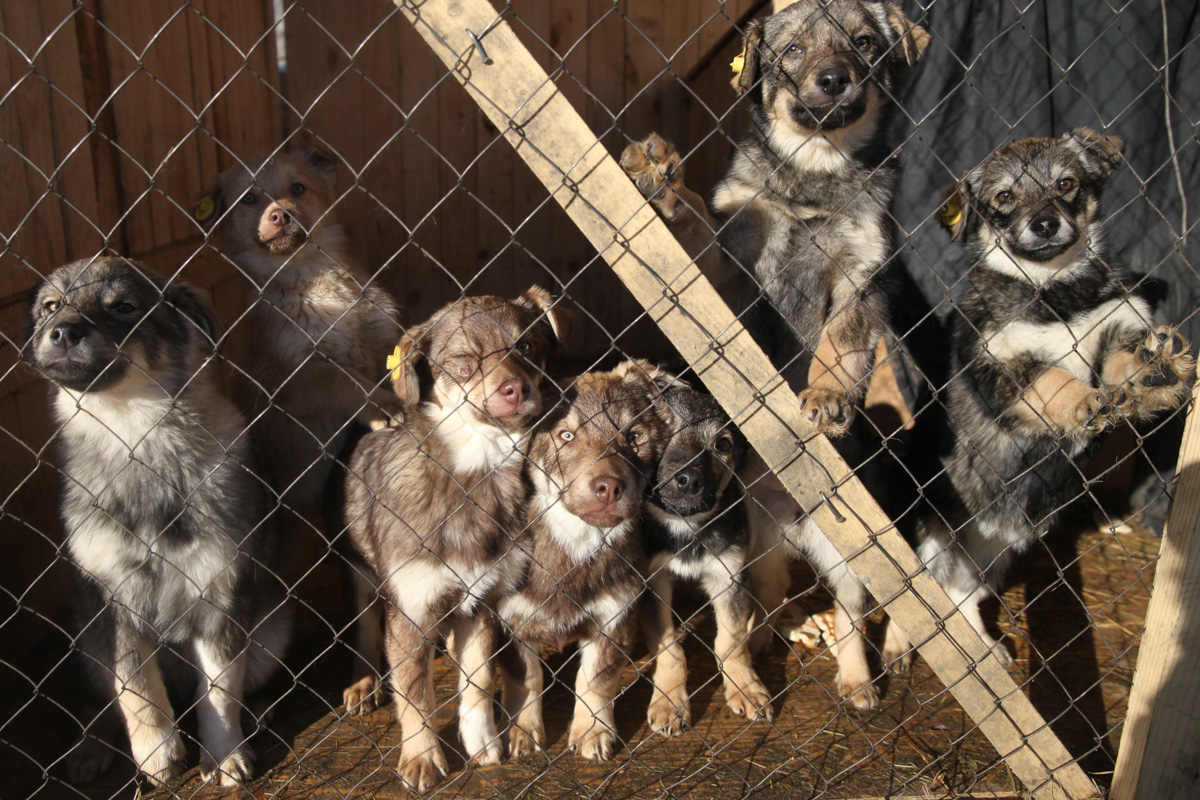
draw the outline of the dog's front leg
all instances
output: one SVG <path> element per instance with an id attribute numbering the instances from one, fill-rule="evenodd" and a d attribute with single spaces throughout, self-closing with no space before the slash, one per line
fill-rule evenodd
<path id="1" fill-rule="evenodd" d="M 126 726 L 133 758 L 141 770 L 155 785 L 164 786 L 178 775 L 186 752 L 173 719 L 173 714 L 157 660 L 155 643 L 129 626 L 117 620 L 114 633 L 113 672 L 117 701 Z"/>
<path id="2" fill-rule="evenodd" d="M 804 416 L 817 431 L 828 436 L 840 436 L 848 431 L 853 415 L 853 404 L 865 393 L 868 375 L 872 366 L 875 347 L 882 333 L 879 310 L 872 307 L 879 298 L 867 290 L 860 290 L 849 277 L 835 278 L 830 300 L 830 317 L 822 329 L 810 366 L 806 388 L 798 394 Z"/>
<path id="3" fill-rule="evenodd" d="M 478 610 L 472 618 L 456 618 L 453 624 L 453 645 L 450 652 L 459 669 L 459 729 L 468 759 L 482 765 L 494 765 L 501 762 L 503 751 L 493 715 L 493 677 L 495 666 L 493 662 L 498 636 L 498 622 L 492 612 L 487 608 Z"/>
<path id="4" fill-rule="evenodd" d="M 436 635 L 436 624 L 419 625 L 394 603 L 388 604 L 386 643 L 392 686 L 402 738 L 399 772 L 406 786 L 417 793 L 425 793 L 447 774 L 448 765 L 436 733 L 431 726 L 435 703 L 433 683 L 433 667 L 434 647 L 430 637 Z"/>
<path id="5" fill-rule="evenodd" d="M 614 704 L 622 668 L 630 662 L 629 652 L 633 637 L 632 629 L 637 623 L 627 614 L 624 620 L 597 632 L 595 637 L 580 646 L 580 661 L 575 686 L 576 701 L 567 741 L 583 758 L 595 761 L 611 760 L 616 740 Z"/>
<path id="6" fill-rule="evenodd" d="M 507 733 L 510 757 L 516 759 L 532 754 L 544 744 L 545 736 L 542 707 L 543 681 L 542 665 L 535 642 L 522 640 L 514 634 L 510 648 L 515 651 L 515 659 L 502 659 L 504 683 L 504 706 L 510 721 Z M 509 660 L 517 662 L 510 666 Z"/>
<path id="7" fill-rule="evenodd" d="M 1103 390 L 1088 386 L 1062 367 L 1046 367 L 1027 384 L 1011 410 L 1013 417 L 1036 435 L 1044 435 L 1048 432 L 1059 433 L 1081 433 L 1089 436 L 1107 427 L 1120 399 Z"/>
<path id="8" fill-rule="evenodd" d="M 247 641 L 227 630 L 228 641 L 217 643 L 200 639 L 195 642 L 195 659 L 202 674 L 197 697 L 197 712 L 202 749 L 201 764 L 203 777 L 226 787 L 235 787 L 252 776 L 253 753 L 245 739 L 241 728 L 242 696 Z"/>
<path id="9" fill-rule="evenodd" d="M 748 575 L 743 570 L 743 559 L 740 553 L 735 557 L 717 559 L 703 580 L 704 587 L 713 604 L 717 626 L 715 654 L 724 679 L 725 697 L 728 706 L 737 715 L 753 720 L 772 720 L 771 696 L 752 666 L 749 641 L 753 623 L 753 603 L 748 584 Z"/>
<path id="10" fill-rule="evenodd" d="M 1112 391 L 1127 390 L 1130 407 L 1120 409 L 1144 419 L 1158 412 L 1178 407 L 1188 396 L 1187 383 L 1194 376 L 1196 364 L 1190 345 L 1172 326 L 1162 326 L 1152 331 L 1147 331 L 1141 341 L 1129 342 L 1127 348 L 1115 352 L 1105 360 L 1102 370 L 1102 381 Z"/>
<path id="11" fill-rule="evenodd" d="M 352 587 L 356 612 L 355 629 L 355 658 L 350 685 L 343 690 L 343 700 L 347 714 L 354 716 L 367 714 L 376 707 L 379 691 L 380 662 L 383 649 L 382 632 L 382 603 L 377 585 L 364 573 L 371 569 L 354 558 L 346 568 Z"/>
<path id="12" fill-rule="evenodd" d="M 651 730 L 669 737 L 680 735 L 691 722 L 689 697 L 686 686 L 687 668 L 681 635 L 674 624 L 672 606 L 672 578 L 665 564 L 647 582 L 647 589 L 641 605 L 642 628 L 647 647 L 654 659 L 653 692 L 647 715 Z"/>

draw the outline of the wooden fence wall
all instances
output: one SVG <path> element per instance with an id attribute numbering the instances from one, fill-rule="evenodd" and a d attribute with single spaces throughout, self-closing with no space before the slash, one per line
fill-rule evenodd
<path id="1" fill-rule="evenodd" d="M 82 0 L 17 0 L 0 4 L 0 179 L 0 237 L 0 542 L 6 550 L 0 562 L 0 660 L 17 665 L 50 623 L 65 622 L 67 602 L 55 511 L 55 484 L 44 385 L 32 371 L 17 364 L 19 327 L 35 285 L 55 266 L 109 248 L 210 290 L 220 318 L 229 326 L 245 308 L 244 281 L 205 239 L 191 215 L 196 200 L 235 157 L 276 147 L 285 134 L 302 126 L 326 141 L 345 162 L 340 213 L 351 229 L 359 255 L 404 305 L 406 319 L 415 323 L 461 292 L 511 294 L 535 282 L 570 295 L 581 313 L 572 351 L 585 359 L 601 357 L 614 346 L 652 359 L 675 356 L 652 323 L 642 320 L 639 307 L 545 190 L 387 0 L 319 0 L 285 4 L 286 69 L 280 70 L 271 0 Z M 741 130 L 727 64 L 741 47 L 731 20 L 744 20 L 766 5 L 765 0 L 636 0 L 571 2 L 519 0 L 513 4 L 514 28 L 611 151 L 655 129 L 695 152 L 686 165 L 692 185 L 710 187 L 723 169 L 730 142 L 719 130 Z M 232 324 L 224 351 L 235 363 L 247 345 Z"/>

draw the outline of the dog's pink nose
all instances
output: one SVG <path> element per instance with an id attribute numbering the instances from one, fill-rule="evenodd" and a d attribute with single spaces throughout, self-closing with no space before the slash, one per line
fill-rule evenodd
<path id="1" fill-rule="evenodd" d="M 529 387 L 526 381 L 520 378 L 511 378 L 502 384 L 497 393 L 506 403 L 510 404 L 515 409 L 525 401 L 529 394 Z"/>
<path id="2" fill-rule="evenodd" d="M 287 225 L 290 218 L 287 212 L 280 208 L 276 208 L 271 210 L 268 216 L 270 223 L 281 228 Z"/>
<path id="3" fill-rule="evenodd" d="M 590 486 L 592 492 L 596 498 L 608 505 L 616 504 L 624 494 L 625 488 L 623 482 L 615 476 L 609 475 L 601 475 L 592 479 Z"/>

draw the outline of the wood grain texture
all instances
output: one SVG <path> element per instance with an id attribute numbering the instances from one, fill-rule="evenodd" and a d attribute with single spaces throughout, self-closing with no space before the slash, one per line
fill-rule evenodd
<path id="1" fill-rule="evenodd" d="M 582 120 L 492 7 L 482 0 L 460 0 L 399 7 L 484 110 L 691 365 L 803 507 L 809 511 L 888 613 L 901 624 L 934 670 L 1035 796 L 1081 798 L 1099 796 L 1096 789 L 954 606 L 929 575 L 877 505 L 824 438 L 805 435 L 798 402 L 758 348 Z M 464 31 L 480 33 L 494 64 L 486 67 Z"/>
<path id="2" fill-rule="evenodd" d="M 1200 647 L 1200 449 L 1200 416 L 1195 411 L 1200 389 L 1193 389 L 1193 401 L 1180 451 L 1175 494 L 1164 535 L 1118 755 L 1110 797 L 1114 800 L 1189 800 L 1200 795 Z"/>

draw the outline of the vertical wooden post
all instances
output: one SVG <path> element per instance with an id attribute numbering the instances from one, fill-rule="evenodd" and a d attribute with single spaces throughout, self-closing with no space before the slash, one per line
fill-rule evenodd
<path id="1" fill-rule="evenodd" d="M 1121 739 L 1110 797 L 1114 800 L 1190 800 L 1200 796 L 1200 414 L 1196 413 L 1200 384 L 1193 391 L 1193 404 L 1187 421 L 1178 464 L 1176 491 L 1164 534 L 1133 685 Z"/>
<path id="2" fill-rule="evenodd" d="M 931 667 L 1036 798 L 1094 798 L 1097 789 L 900 536 L 889 519 L 825 438 L 808 433 L 797 399 L 710 284 L 504 20 L 486 0 L 397 0 L 397 5 L 499 129 L 690 364 L 784 484 L 918 648 Z"/>

